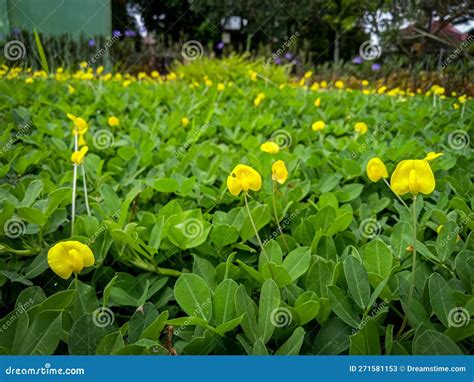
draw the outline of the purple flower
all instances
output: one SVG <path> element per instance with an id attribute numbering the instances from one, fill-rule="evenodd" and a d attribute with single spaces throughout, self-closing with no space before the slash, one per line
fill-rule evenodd
<path id="1" fill-rule="evenodd" d="M 381 69 L 381 65 L 377 63 L 373 63 L 371 67 L 372 71 L 377 71 Z"/>
<path id="2" fill-rule="evenodd" d="M 91 47 L 95 46 L 95 40 L 91 38 L 88 42 L 88 45 Z"/>
<path id="3" fill-rule="evenodd" d="M 128 37 L 134 37 L 138 34 L 135 31 L 131 30 L 127 30 L 129 29 L 125 30 L 125 36 Z"/>
<path id="4" fill-rule="evenodd" d="M 114 30 L 112 33 L 113 37 L 117 37 L 121 36 L 121 32 L 118 30 Z"/>
<path id="5" fill-rule="evenodd" d="M 280 65 L 282 62 L 280 58 L 278 56 L 274 61 L 276 65 Z"/>
<path id="6" fill-rule="evenodd" d="M 291 60 L 293 58 L 293 54 L 289 52 L 288 51 L 285 55 L 285 57 L 287 60 Z"/>
<path id="7" fill-rule="evenodd" d="M 360 57 L 359 56 L 355 57 L 352 61 L 353 63 L 359 65 L 357 64 L 361 64 L 363 63 L 363 59 Z"/>
<path id="8" fill-rule="evenodd" d="M 223 49 L 225 44 L 223 43 L 225 42 L 219 41 L 221 42 L 217 43 L 216 47 L 218 50 L 222 50 Z"/>

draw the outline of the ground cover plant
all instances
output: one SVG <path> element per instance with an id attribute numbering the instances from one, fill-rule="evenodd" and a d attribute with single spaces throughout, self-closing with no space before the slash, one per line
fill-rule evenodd
<path id="1" fill-rule="evenodd" d="M 221 61 L 205 60 L 178 67 L 166 76 L 141 73 L 136 77 L 83 68 L 73 73 L 58 69 L 53 75 L 2 68 L 0 84 L 1 157 L 0 174 L 0 279 L 1 290 L 0 353 L 5 354 L 277 354 L 468 354 L 472 349 L 473 333 L 474 220 L 472 131 L 472 100 L 463 95 L 463 88 L 453 95 L 434 85 L 427 93 L 411 89 L 392 89 L 360 81 L 314 82 L 310 72 L 300 79 L 287 78 L 283 67 L 276 69 L 235 57 Z"/>

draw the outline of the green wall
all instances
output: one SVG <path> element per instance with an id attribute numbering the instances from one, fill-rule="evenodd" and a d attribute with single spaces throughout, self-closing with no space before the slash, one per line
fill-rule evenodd
<path id="1" fill-rule="evenodd" d="M 0 0 L 0 9 L 1 13 L 0 30 L 2 24 L 7 26 L 7 29 L 18 28 L 24 29 L 32 31 L 34 28 L 45 35 L 58 35 L 67 33 L 77 38 L 82 34 L 87 37 L 98 35 L 111 35 L 111 0 Z"/>

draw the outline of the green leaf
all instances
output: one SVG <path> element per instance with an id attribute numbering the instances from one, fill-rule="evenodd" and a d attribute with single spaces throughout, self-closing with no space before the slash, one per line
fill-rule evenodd
<path id="1" fill-rule="evenodd" d="M 357 304 L 360 308 L 365 309 L 368 305 L 370 297 L 370 286 L 366 270 L 360 262 L 356 258 L 352 256 L 348 256 L 344 261 L 344 272 L 349 290 L 352 297 Z"/>
<path id="2" fill-rule="evenodd" d="M 190 316 L 196 316 L 202 318 L 208 322 L 210 320 L 212 312 L 212 307 L 211 292 L 207 284 L 202 277 L 194 274 L 182 274 L 177 280 L 174 288 L 174 292 L 176 300 L 182 309 Z"/>
<path id="3" fill-rule="evenodd" d="M 258 326 L 258 330 L 259 336 L 265 344 L 267 343 L 271 337 L 275 329 L 274 322 L 274 316 L 280 305 L 280 292 L 276 283 L 271 279 L 266 279 L 262 286 L 259 303 Z"/>
<path id="4" fill-rule="evenodd" d="M 119 351 L 124 347 L 124 342 L 123 337 L 120 331 L 119 331 L 108 334 L 102 338 L 97 347 L 95 354 L 98 355 L 109 355 Z"/>
<path id="5" fill-rule="evenodd" d="M 231 244 L 236 243 L 239 237 L 239 232 L 236 227 L 228 224 L 222 224 L 218 225 L 215 225 L 210 234 L 211 241 L 218 247 L 224 247 Z"/>
<path id="6" fill-rule="evenodd" d="M 163 178 L 154 181 L 151 186 L 157 191 L 159 192 L 166 193 L 173 193 L 178 191 L 179 190 L 179 186 L 178 182 L 174 179 L 170 178 Z"/>
<path id="7" fill-rule="evenodd" d="M 308 272 L 306 276 L 305 285 L 307 290 L 314 291 L 320 297 L 327 297 L 327 286 L 333 284 L 334 270 L 334 264 L 332 261 L 326 260 L 320 257 L 317 257 L 315 262 L 311 265 Z"/>
<path id="8" fill-rule="evenodd" d="M 159 337 L 166 324 L 166 322 L 168 319 L 169 313 L 168 311 L 164 311 L 150 324 L 143 330 L 140 336 L 140 339 L 145 338 L 152 340 L 158 340 Z"/>
<path id="9" fill-rule="evenodd" d="M 264 279 L 273 279 L 277 285 L 280 288 L 288 285 L 292 283 L 292 279 L 286 268 L 282 265 L 278 265 L 273 262 L 269 262 L 263 265 L 261 273 Z"/>
<path id="10" fill-rule="evenodd" d="M 40 58 L 40 61 L 42 69 L 47 73 L 49 73 L 49 68 L 48 64 L 41 40 L 35 28 L 33 31 L 37 50 Z"/>
<path id="11" fill-rule="evenodd" d="M 68 345 L 70 355 L 94 355 L 99 344 L 103 337 L 114 331 L 112 325 L 97 325 L 92 314 L 86 313 L 77 319 L 74 323 L 70 331 Z M 60 330 L 58 328 L 58 336 Z"/>
<path id="12" fill-rule="evenodd" d="M 330 305 L 332 310 L 345 322 L 352 327 L 357 328 L 360 320 L 358 315 L 354 309 L 351 305 L 349 297 L 339 288 L 336 286 L 328 286 L 327 288 Z"/>
<path id="13" fill-rule="evenodd" d="M 255 224 L 258 231 L 271 221 L 271 216 L 270 207 L 267 205 L 258 205 L 251 209 L 251 214 Z M 244 210 L 244 221 L 240 233 L 240 235 L 243 241 L 246 241 L 255 236 L 255 232 L 252 226 L 250 219 L 246 210 Z"/>
<path id="14" fill-rule="evenodd" d="M 293 282 L 305 273 L 306 273 L 309 267 L 311 258 L 311 251 L 309 247 L 300 247 L 290 252 L 285 258 L 283 262 L 283 266 L 288 272 Z"/>
<path id="15" fill-rule="evenodd" d="M 349 336 L 351 333 L 351 329 L 339 318 L 335 317 L 323 325 L 315 337 L 313 348 L 315 354 L 328 355 L 334 355 L 339 354 L 348 349 L 350 344 L 349 340 Z"/>
<path id="16" fill-rule="evenodd" d="M 378 276 L 383 279 L 387 279 L 391 273 L 392 265 L 393 260 L 391 251 L 383 241 L 377 239 L 368 243 L 362 247 L 363 258 L 363 262 L 364 266 L 368 273 L 372 273 Z"/>
<path id="17" fill-rule="evenodd" d="M 240 285 L 237 290 L 235 298 L 235 308 L 238 315 L 243 315 L 243 318 L 240 324 L 245 334 L 248 338 L 252 342 L 256 341 L 258 337 L 257 314 L 257 309 L 256 305 L 252 299 L 248 295 L 246 289 L 244 285 Z"/>
<path id="18" fill-rule="evenodd" d="M 403 221 L 399 221 L 393 228 L 392 233 L 390 237 L 390 243 L 395 257 L 400 258 L 407 253 L 406 249 L 409 245 L 413 245 L 413 230 L 412 226 L 408 223 Z"/>
<path id="19" fill-rule="evenodd" d="M 18 354 L 45 355 L 50 355 L 54 353 L 59 344 L 62 327 L 61 311 L 53 310 L 45 310 L 37 314 L 30 326 L 27 333 L 18 349 Z"/>
<path id="20" fill-rule="evenodd" d="M 381 351 L 379 333 L 378 326 L 374 320 L 370 320 L 359 330 L 354 335 L 350 336 L 350 346 L 349 355 L 380 355 Z"/>
<path id="21" fill-rule="evenodd" d="M 434 330 L 425 330 L 420 335 L 416 335 L 413 345 L 413 355 L 462 355 L 463 353 L 455 343 L 447 336 L 442 333 L 438 332 Z"/>
<path id="22" fill-rule="evenodd" d="M 436 251 L 440 260 L 444 263 L 446 260 L 452 253 L 456 245 L 458 234 L 461 229 L 455 221 L 449 220 L 443 226 L 437 237 L 436 242 Z"/>
<path id="23" fill-rule="evenodd" d="M 252 351 L 252 355 L 269 355 L 269 354 L 264 342 L 263 342 L 261 338 L 258 338 L 254 343 Z"/>
<path id="24" fill-rule="evenodd" d="M 223 335 L 228 332 L 236 328 L 241 322 L 244 316 L 244 314 L 242 314 L 242 315 L 231 320 L 218 325 L 216 329 L 216 333 Z"/>
<path id="25" fill-rule="evenodd" d="M 235 296 L 238 288 L 238 284 L 234 280 L 230 279 L 226 279 L 221 282 L 217 287 L 214 292 L 212 307 L 213 305 L 213 322 L 217 325 L 223 324 L 235 318 L 236 317 L 235 304 Z"/>
<path id="26" fill-rule="evenodd" d="M 143 331 L 157 319 L 159 315 L 157 309 L 152 303 L 148 302 L 146 304 L 138 308 L 134 313 L 131 318 L 129 322 L 128 331 L 128 339 L 130 343 L 134 343 L 141 339 Z"/>
<path id="27" fill-rule="evenodd" d="M 304 328 L 298 327 L 292 334 L 288 339 L 275 353 L 275 355 L 298 355 L 304 340 L 305 332 Z"/>
<path id="28" fill-rule="evenodd" d="M 429 288 L 430 302 L 434 312 L 438 318 L 443 324 L 445 327 L 449 327 L 450 319 L 450 313 L 456 309 L 456 305 L 455 301 L 453 297 L 453 292 L 449 284 L 445 281 L 443 277 L 437 273 L 433 273 L 429 279 Z"/>

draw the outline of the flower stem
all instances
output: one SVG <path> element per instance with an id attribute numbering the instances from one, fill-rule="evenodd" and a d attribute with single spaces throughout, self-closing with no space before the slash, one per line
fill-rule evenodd
<path id="1" fill-rule="evenodd" d="M 72 207 L 71 228 L 71 236 L 75 235 L 74 234 L 75 211 L 76 203 L 76 193 L 77 173 L 77 164 L 74 163 L 73 176 L 73 180 L 72 201 Z M 78 147 L 78 134 L 74 132 L 74 150 L 77 151 Z"/>
<path id="2" fill-rule="evenodd" d="M 276 186 L 275 188 L 276 184 L 275 182 L 272 182 L 272 186 L 273 190 L 272 191 L 273 207 L 274 215 L 277 226 L 287 251 L 289 251 L 289 247 L 287 242 L 285 238 L 281 227 L 279 221 L 276 205 Z"/>
<path id="3" fill-rule="evenodd" d="M 408 314 L 410 311 L 411 299 L 412 299 L 415 286 L 416 259 L 417 224 L 416 205 L 416 194 L 413 197 L 412 209 L 413 227 L 413 242 L 412 247 L 413 245 L 412 268 L 412 275 L 410 287 L 409 291 L 408 296 L 405 315 L 401 326 L 398 332 L 397 337 L 401 335 L 407 323 L 408 318 Z"/>
<path id="4" fill-rule="evenodd" d="M 383 179 L 385 183 L 389 188 L 395 195 L 399 200 L 408 210 L 409 212 L 410 210 L 410 208 L 408 206 L 399 195 L 395 193 L 386 179 L 387 178 L 383 178 Z"/>
<path id="5" fill-rule="evenodd" d="M 85 167 L 85 163 L 84 162 L 81 166 L 82 170 L 83 181 L 84 193 L 86 209 L 89 216 L 91 216 L 91 214 L 88 199 L 88 195 L 86 179 Z"/>
<path id="6" fill-rule="evenodd" d="M 250 221 L 256 235 L 257 240 L 261 248 L 264 255 L 267 256 L 265 249 L 259 235 L 254 221 L 252 217 L 248 202 L 247 197 L 247 193 L 244 193 L 244 198 L 245 204 L 249 217 Z"/>

